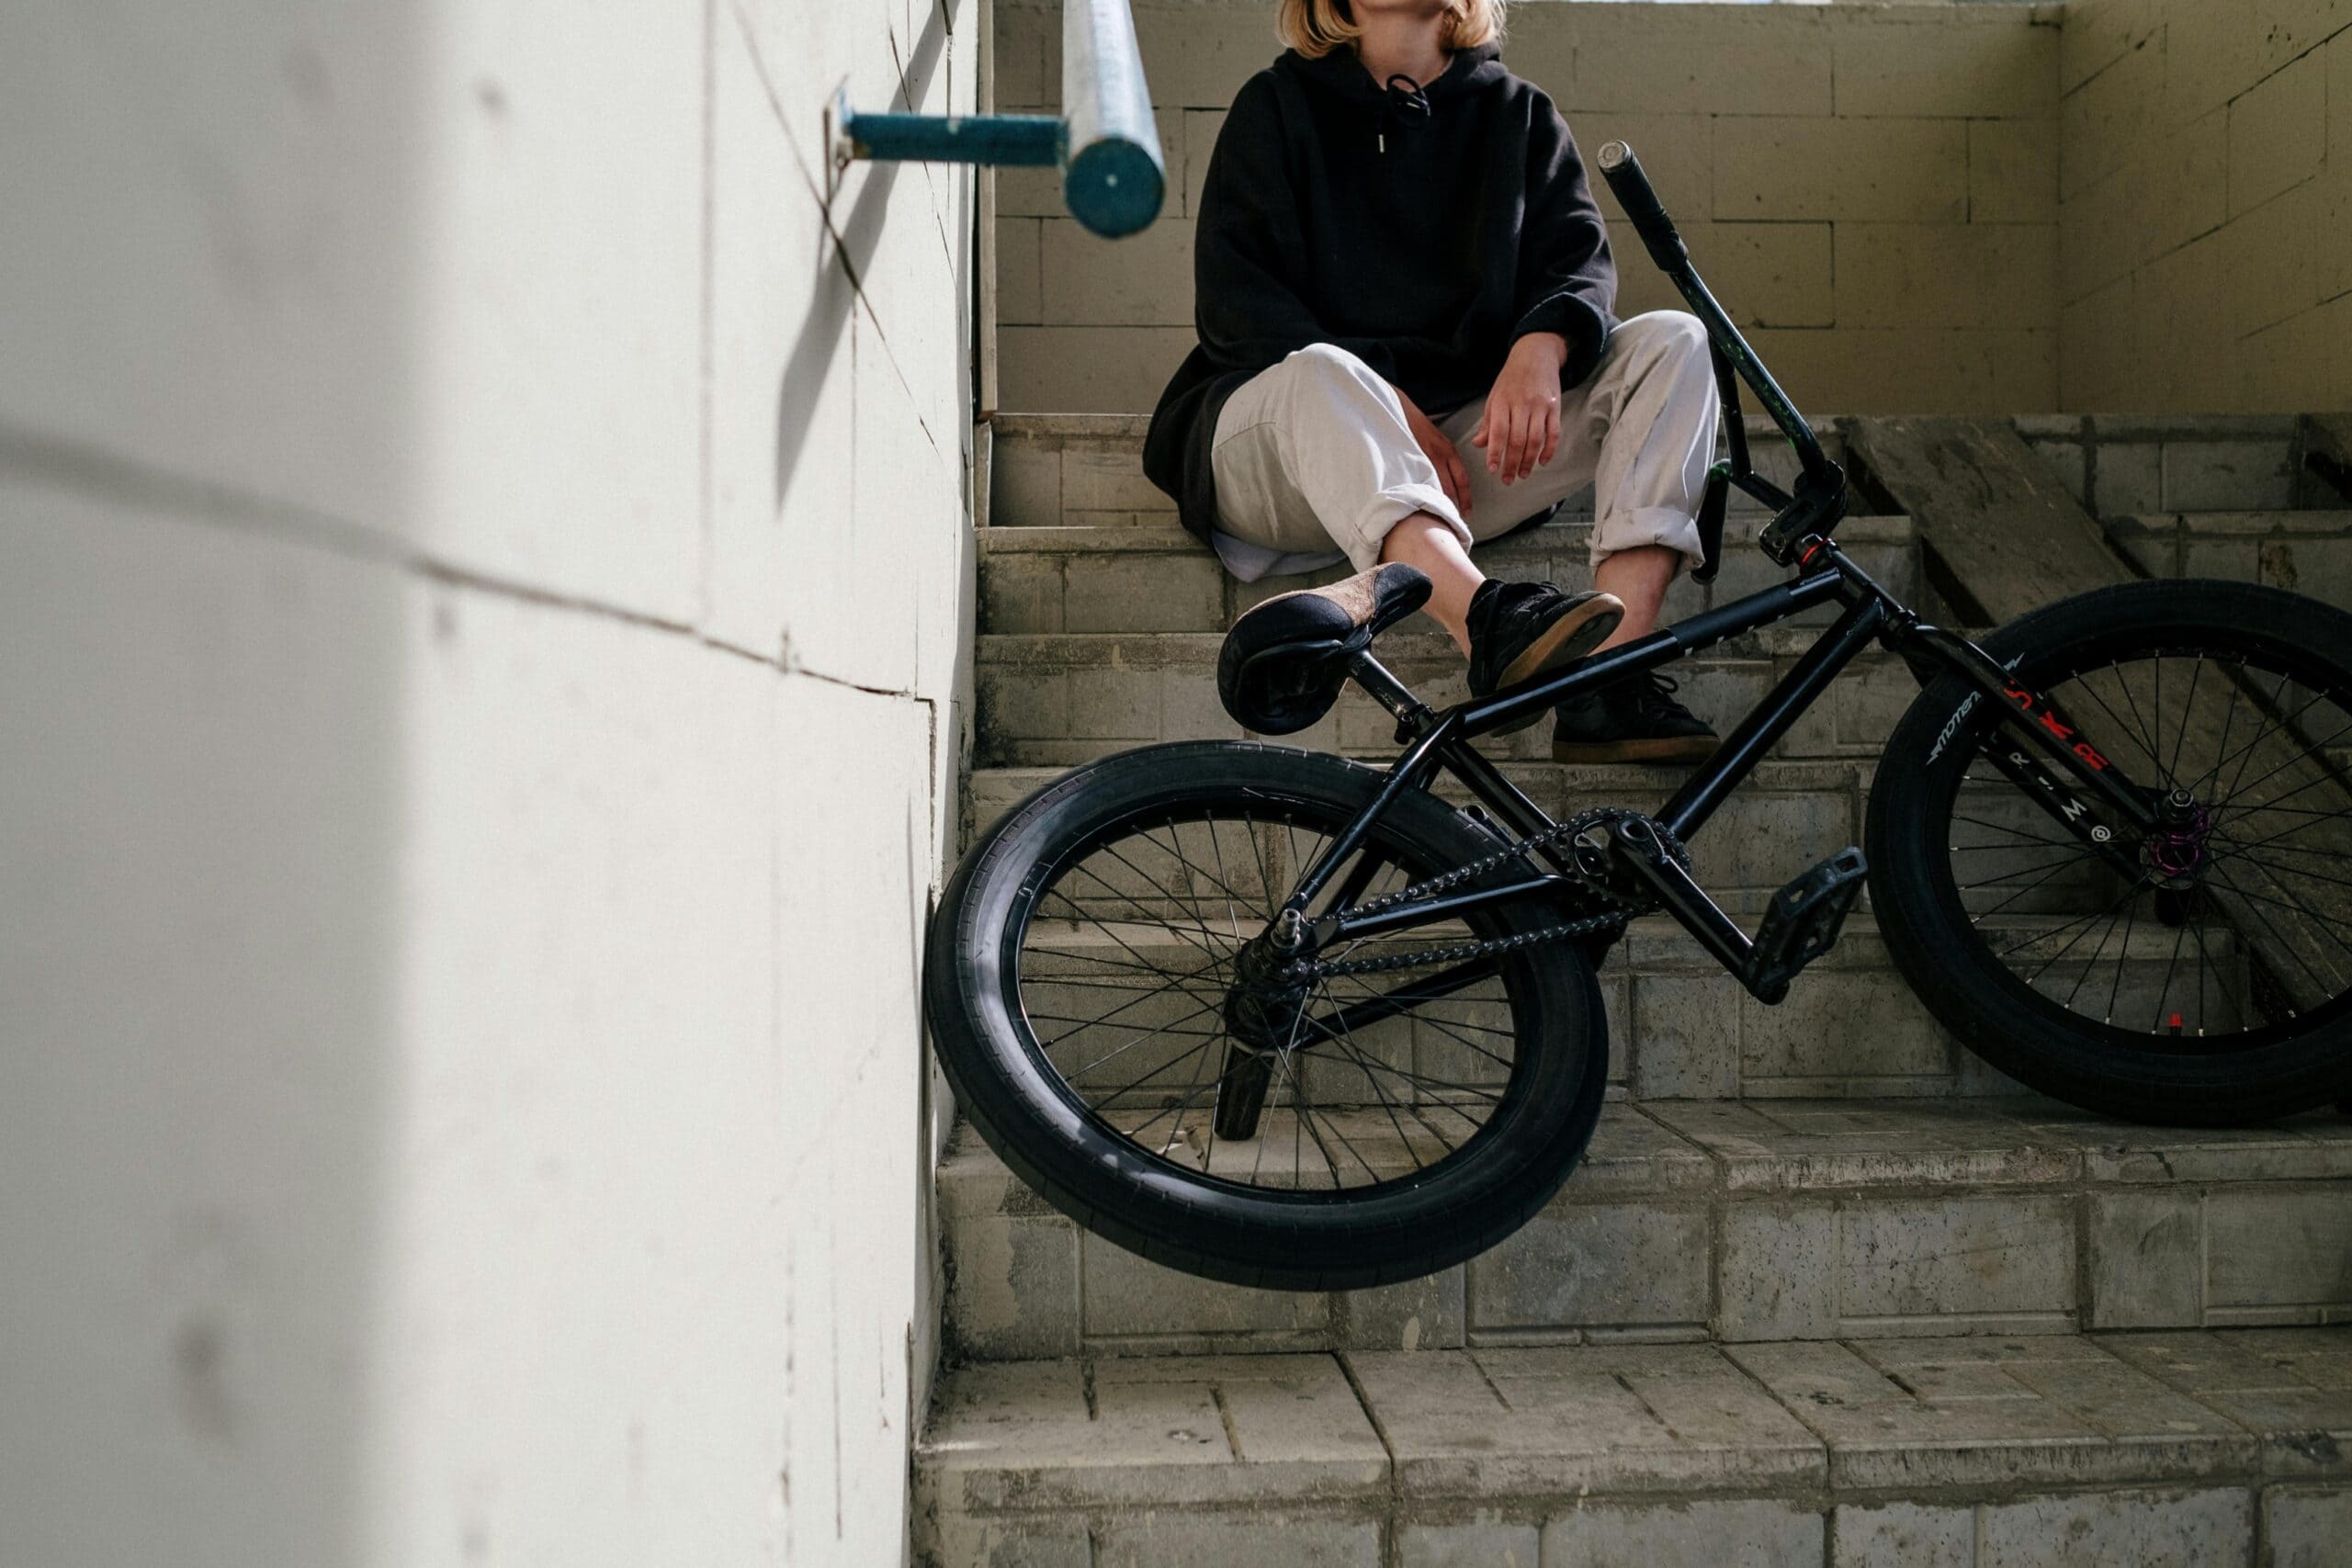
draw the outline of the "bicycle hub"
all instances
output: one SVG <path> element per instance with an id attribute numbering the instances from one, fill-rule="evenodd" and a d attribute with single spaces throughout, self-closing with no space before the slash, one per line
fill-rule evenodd
<path id="1" fill-rule="evenodd" d="M 2199 805 L 2188 790 L 2175 788 L 2158 804 L 2157 816 L 2161 827 L 2147 839 L 2144 853 L 2148 864 L 2166 879 L 2178 880 L 2191 876 L 2204 864 L 2207 840 L 2213 824 L 2211 810 Z"/>

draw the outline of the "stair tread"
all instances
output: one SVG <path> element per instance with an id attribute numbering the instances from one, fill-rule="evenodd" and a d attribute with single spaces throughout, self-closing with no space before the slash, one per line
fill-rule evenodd
<path id="1" fill-rule="evenodd" d="M 2136 528 L 2150 531 L 2165 531 L 2184 525 L 2191 531 L 2233 532 L 2237 531 L 2327 534 L 2352 531 L 2352 509 L 2234 509 L 2197 512 L 2170 512 L 2108 516 L 2102 521 L 2109 529 Z"/>
<path id="2" fill-rule="evenodd" d="M 2034 1097 L 1996 1099 L 1663 1100 L 1611 1103 L 1563 1198 L 1573 1201 L 1608 1192 L 1711 1190 L 1783 1192 L 1921 1188 L 2063 1188 L 2180 1182 L 2292 1182 L 2352 1179 L 2352 1120 L 2326 1111 L 2256 1129 L 2163 1129 L 2128 1125 Z M 1049 1213 L 1048 1207 L 1020 1185 L 968 1123 L 961 1123 L 937 1169 L 951 1212 Z"/>
<path id="3" fill-rule="evenodd" d="M 2352 1322 L 2340 1261 L 2351 1241 L 2352 1122 L 2325 1112 L 2260 1129 L 2188 1131 L 2123 1126 L 2011 1089 L 1976 1089 L 1979 1097 L 1611 1100 L 1576 1173 L 1526 1226 L 1482 1255 L 1430 1277 L 1367 1290 L 1298 1292 L 1250 1289 L 1185 1276 L 1083 1232 L 1015 1178 L 967 1123 L 956 1128 L 935 1176 L 951 1269 L 946 1335 L 960 1355 L 980 1360 L 1348 1350 L 1437 1350 L 1615 1343 L 1713 1343 L 1975 1335 L 2039 1337 L 2121 1326 L 2189 1330 Z"/>
<path id="4" fill-rule="evenodd" d="M 1171 513 L 1167 522 L 1117 525 L 1048 524 L 982 527 L 975 531 L 978 547 L 983 556 L 1080 553 L 1179 554 L 1201 558 L 1207 552 L 1200 541 L 1175 523 Z M 1916 525 L 1905 515 L 1854 513 L 1839 523 L 1838 533 L 1841 543 L 1909 543 L 1917 537 Z M 1589 518 L 1573 518 L 1479 545 L 1480 558 L 1543 551 L 1560 545 L 1560 530 L 1589 527 Z M 2298 518 L 2322 514 L 2290 513 Z M 2168 518 L 2149 521 L 2168 523 Z"/>
<path id="5" fill-rule="evenodd" d="M 1496 766 L 1524 787 L 1538 780 L 1548 787 L 1563 785 L 1576 795 L 1607 792 L 1622 795 L 1629 803 L 1659 801 L 1689 777 L 1690 768 L 1667 765 L 1577 763 L 1495 756 Z M 1764 793 L 1849 789 L 1860 773 L 1876 760 L 1870 755 L 1833 758 L 1769 758 L 1758 764 L 1743 790 Z M 1070 763 L 1015 762 L 975 767 L 970 774 L 978 794 L 999 799 L 1016 797 L 1071 773 Z M 1115 740 L 1102 743 L 1116 750 L 1139 750 L 1154 745 L 1193 743 Z M 1258 744 L 1310 750 L 1318 749 L 1280 739 L 1262 739 Z M 1382 755 L 1393 758 L 1398 749 L 1391 745 Z"/>
<path id="6" fill-rule="evenodd" d="M 1127 1510 L 1304 1504 L 1376 1522 L 1432 1501 L 1503 1505 L 1506 1517 L 1578 1518 L 1597 1498 L 1653 1502 L 1762 1494 L 1775 1508 L 1811 1513 L 1849 1499 L 1921 1498 L 1985 1487 L 2021 1491 L 2352 1474 L 2352 1333 L 2324 1329 L 2268 1328 L 2214 1332 L 1670 1346 L 1623 1344 L 1562 1348 L 1077 1360 L 965 1367 L 945 1376 L 914 1459 L 934 1531 L 1047 1529 L 1054 1519 L 1114 1527 Z M 1278 1517 L 1250 1521 L 1259 1532 L 1285 1528 Z"/>
<path id="7" fill-rule="evenodd" d="M 1030 929 L 1030 947 L 1049 953 L 1081 953 L 1091 950 L 1118 951 L 1158 960 L 1160 953 L 1200 955 L 1204 944 L 1188 933 L 1171 932 L 1162 921 L 1114 918 L 1108 919 L 1035 921 Z M 1660 914 L 1637 918 L 1611 951 L 1600 973 L 1618 967 L 1696 969 L 1708 974 L 1722 973 L 1719 964 L 1671 917 Z M 1860 904 L 1849 913 L 1837 945 L 1806 967 L 1806 974 L 1839 968 L 1883 968 L 1889 964 L 1872 909 Z M 2083 923 L 2077 915 L 2006 911 L 1983 929 L 2001 933 L 2003 941 L 2073 932 Z M 2107 953 L 2160 961 L 2173 954 L 2177 937 L 2171 928 L 2141 929 L 2109 945 Z M 1206 916 L 1209 935 L 1236 945 L 1250 933 L 1218 919 L 1212 908 Z M 1429 928 L 1430 945 L 1466 941 L 1468 928 L 1451 922 Z M 2227 926 L 2201 924 L 2209 949 L 2229 940 Z M 1394 937 L 1383 943 L 1382 952 L 1395 952 L 1412 945 L 1408 940 Z M 2039 950 L 2022 946 L 2014 950 L 2039 955 Z"/>
<path id="8" fill-rule="evenodd" d="M 1140 452 L 1151 418 L 1147 413 L 997 410 L 987 418 L 997 440 L 1015 442 L 1076 439 L 1108 446 L 1125 446 Z M 1826 448 L 1834 449 L 1842 442 L 1843 417 L 1834 415 L 1808 416 Z M 1743 416 L 1747 434 L 1755 437 L 1780 440 L 1779 427 L 1766 415 L 1749 412 Z"/>
<path id="9" fill-rule="evenodd" d="M 976 657 L 981 663 L 1061 662 L 1082 666 L 1148 662 L 1215 665 L 1226 635 L 1223 630 L 1134 631 L 982 631 L 976 637 Z M 1681 665 L 1708 665 L 1800 656 L 1822 638 L 1823 626 L 1785 625 L 1760 628 L 1685 656 Z M 1392 665 L 1409 660 L 1437 661 L 1453 671 L 1464 662 L 1450 638 L 1434 627 L 1408 623 L 1382 635 L 1377 650 Z M 1856 655 L 1857 666 L 1882 667 L 1896 662 L 1896 656 L 1874 646 Z"/>

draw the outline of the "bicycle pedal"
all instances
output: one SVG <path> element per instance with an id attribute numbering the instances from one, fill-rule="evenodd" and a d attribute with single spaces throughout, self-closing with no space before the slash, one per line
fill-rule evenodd
<path id="1" fill-rule="evenodd" d="M 1869 867 L 1860 849 L 1849 847 L 1814 867 L 1772 896 L 1741 977 L 1748 991 L 1770 1006 L 1782 1001 L 1795 975 L 1833 947 L 1861 889 Z"/>

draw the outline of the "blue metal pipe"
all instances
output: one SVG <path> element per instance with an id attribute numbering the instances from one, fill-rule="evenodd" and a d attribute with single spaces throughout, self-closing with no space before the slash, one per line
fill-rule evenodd
<path id="1" fill-rule="evenodd" d="M 1064 162 L 1066 121 L 1055 116 L 998 116 L 946 117 L 898 113 L 860 113 L 844 116 L 843 130 L 852 156 L 869 160 L 943 162 L 1010 166 L 1055 166 Z"/>
<path id="2" fill-rule="evenodd" d="M 1065 200 L 1074 217 L 1098 236 L 1118 238 L 1138 232 L 1156 220 L 1165 200 L 1166 173 L 1128 0 L 1064 0 L 1064 100 L 1068 117 L 997 115 L 963 117 L 853 112 L 842 96 L 836 105 L 837 158 L 1063 167 Z"/>
<path id="3" fill-rule="evenodd" d="M 1069 125 L 1064 197 L 1073 214 L 1094 233 L 1114 238 L 1137 232 L 1157 219 L 1165 197 L 1165 169 L 1128 0 L 1063 0 L 1064 105 Z"/>

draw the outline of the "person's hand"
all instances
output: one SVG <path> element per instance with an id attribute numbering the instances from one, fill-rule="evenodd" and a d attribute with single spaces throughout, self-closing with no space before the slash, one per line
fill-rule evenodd
<path id="1" fill-rule="evenodd" d="M 1560 432 L 1560 376 L 1566 355 L 1566 341 L 1559 333 L 1533 331 L 1517 339 L 1489 395 L 1471 443 L 1486 451 L 1487 466 L 1506 486 L 1524 478 L 1555 456 Z"/>
<path id="2" fill-rule="evenodd" d="M 1466 521 L 1471 510 L 1471 492 L 1467 470 L 1453 444 L 1400 388 L 1396 389 L 1411 433 L 1439 474 L 1442 488 Z"/>

